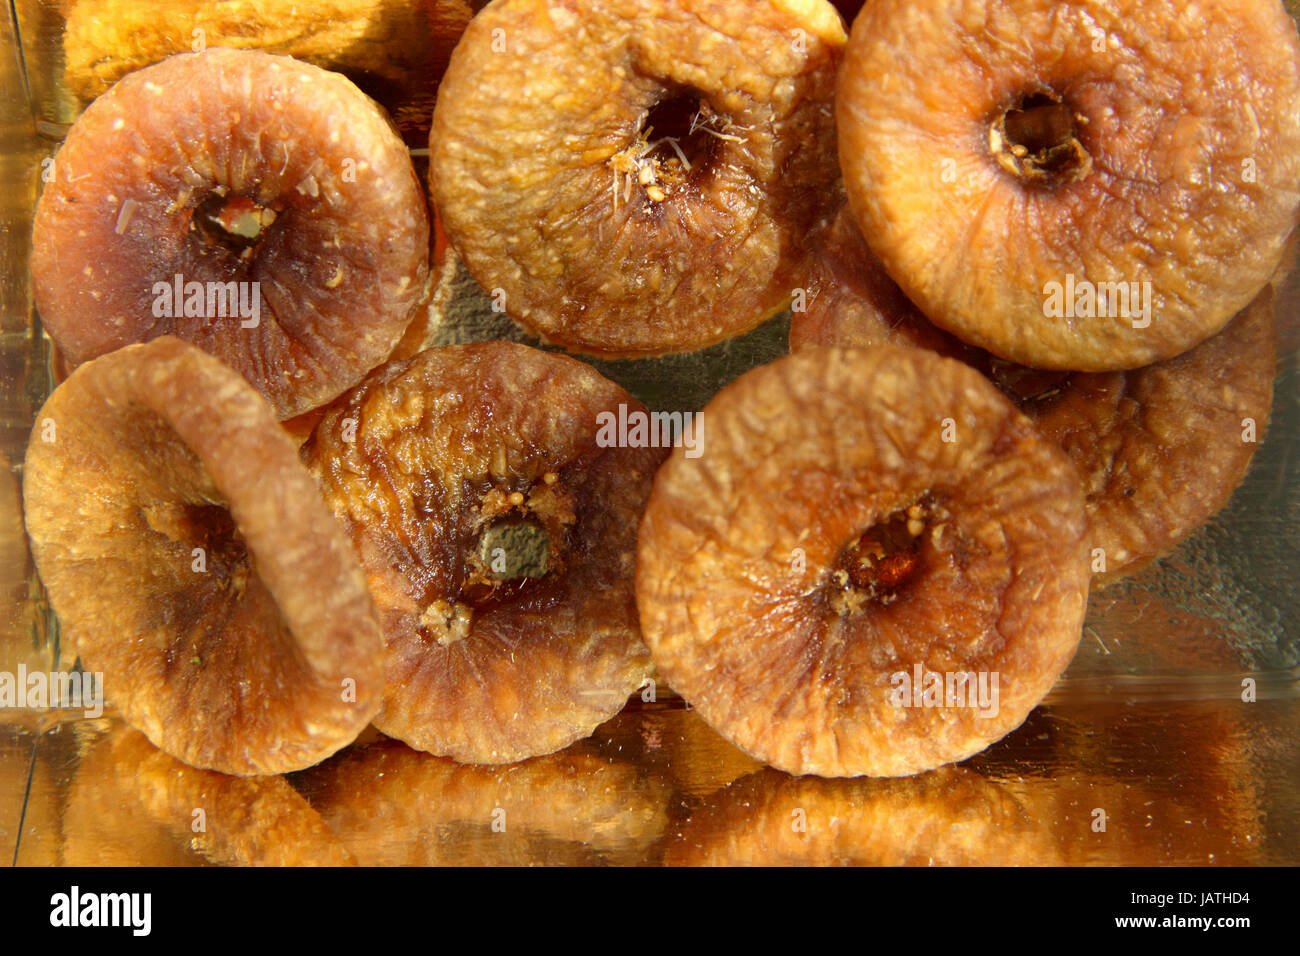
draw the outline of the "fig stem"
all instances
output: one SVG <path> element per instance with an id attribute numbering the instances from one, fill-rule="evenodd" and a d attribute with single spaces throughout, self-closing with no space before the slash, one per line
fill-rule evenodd
<path id="1" fill-rule="evenodd" d="M 496 580 L 505 581 L 523 578 L 541 578 L 549 570 L 550 538 L 546 530 L 534 521 L 517 521 L 492 525 L 483 532 L 480 539 L 479 557 Z"/>

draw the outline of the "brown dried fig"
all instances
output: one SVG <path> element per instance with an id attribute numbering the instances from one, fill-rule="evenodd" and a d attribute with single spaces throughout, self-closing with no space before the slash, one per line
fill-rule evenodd
<path id="1" fill-rule="evenodd" d="M 144 345 L 126 347 L 83 366 L 55 391 L 39 414 L 26 459 L 24 490 L 27 527 L 34 557 L 54 609 L 88 672 L 103 672 L 105 689 L 128 721 L 162 749 L 193 766 L 242 775 L 289 772 L 314 764 L 352 741 L 378 709 L 381 686 L 381 640 L 374 609 L 355 557 L 270 409 L 243 379 L 216 359 L 180 340 L 165 336 Z"/>
<path id="2" fill-rule="evenodd" d="M 791 352 L 820 347 L 867 348 L 881 344 L 919 347 L 972 364 L 971 356 L 986 354 L 933 325 L 902 291 L 869 248 L 847 207 L 842 207 L 827 229 L 819 233 L 815 242 L 815 259 L 804 301 L 792 313 L 788 342 Z"/>
<path id="3" fill-rule="evenodd" d="M 922 350 L 883 346 L 870 350 L 811 350 L 754 370 L 722 390 L 701 415 L 708 446 L 696 460 L 675 451 L 658 474 L 640 531 L 636 587 L 643 634 L 665 679 L 717 730 L 743 750 L 784 771 L 832 776 L 911 774 L 971 756 L 1019 725 L 1069 663 L 1080 637 L 1088 587 L 1084 507 L 1077 474 L 1062 451 L 1040 437 L 1027 420 L 974 369 Z"/>
<path id="4" fill-rule="evenodd" d="M 870 347 L 883 343 L 921 346 L 961 360 L 984 373 L 1050 438 L 1065 448 L 1083 477 L 1093 548 L 1094 585 L 1108 583 L 1177 544 L 1220 511 L 1242 480 L 1269 418 L 1276 368 L 1273 291 L 1268 288 L 1221 332 L 1184 354 L 1131 372 L 1065 373 L 1031 369 L 1005 362 L 932 326 L 886 275 L 848 216 L 841 212 L 822 246 L 806 312 L 794 314 L 789 335 L 792 351 L 821 346 Z"/>
<path id="5" fill-rule="evenodd" d="M 133 0 L 73 0 L 63 35 L 66 85 L 85 102 L 99 96 L 124 75 L 173 55 L 207 47 L 254 49 L 286 56 L 342 73 L 391 111 L 403 131 L 427 130 L 434 96 L 451 52 L 473 13 L 466 0 L 171 0 L 144 6 Z"/>
<path id="6" fill-rule="evenodd" d="M 242 373 L 285 419 L 330 401 L 387 358 L 402 336 L 425 289 L 429 232 L 425 201 L 405 148 L 378 107 L 343 77 L 288 58 L 247 50 L 211 49 L 202 53 L 178 55 L 126 76 L 82 113 L 61 147 L 35 214 L 31 267 L 36 301 L 47 331 L 73 367 L 127 344 L 171 334 L 190 340 Z"/>
<path id="7" fill-rule="evenodd" d="M 633 586 L 636 528 L 663 448 L 600 447 L 601 414 L 646 413 L 639 402 L 580 362 L 511 343 L 494 342 L 432 349 L 378 371 L 324 418 L 303 452 L 336 515 L 342 520 L 367 572 L 388 647 L 385 700 L 375 726 L 421 750 L 472 763 L 504 763 L 552 752 L 584 736 L 617 711 L 650 674 L 649 655 L 639 639 Z"/>
<path id="8" fill-rule="evenodd" d="M 827 0 L 565 0 L 495 0 L 474 18 L 453 55 L 435 109 L 431 138 L 431 189 L 452 243 L 474 276 L 527 331 L 576 351 L 601 356 L 636 356 L 695 350 L 749 330 L 788 303 L 808 264 L 805 235 L 828 216 L 836 175 L 831 94 L 844 33 L 841 21 Z"/>
<path id="9" fill-rule="evenodd" d="M 1065 449 L 1083 477 L 1091 529 L 1094 569 L 1101 584 L 1137 568 L 1177 544 L 1221 510 L 1244 478 L 1270 417 L 1276 368 L 1273 292 L 1269 287 L 1219 334 L 1180 356 L 1134 371 L 1072 375 L 1046 393 L 1017 403 L 1044 435 Z"/>
<path id="10" fill-rule="evenodd" d="M 853 215 L 890 275 L 935 324 L 1005 359 L 1038 368 L 1097 371 L 1134 368 L 1177 355 L 1218 332 L 1259 293 L 1277 267 L 1300 207 L 1300 38 L 1279 0 L 1215 0 L 1177 9 L 1155 0 L 1102 4 L 1049 0 L 872 0 L 855 20 L 836 95 L 840 161 Z"/>

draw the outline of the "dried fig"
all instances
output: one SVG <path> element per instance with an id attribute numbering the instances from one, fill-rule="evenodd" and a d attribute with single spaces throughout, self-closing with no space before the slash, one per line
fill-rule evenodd
<path id="1" fill-rule="evenodd" d="M 1185 538 L 1223 508 L 1242 481 L 1269 420 L 1276 372 L 1273 292 L 1268 288 L 1221 332 L 1190 351 L 1168 360 L 1134 371 L 1072 375 L 1045 394 L 1023 399 L 1018 404 L 1044 435 L 1065 449 L 1083 476 L 1097 579 L 1103 583 L 1135 569 Z"/>
<path id="2" fill-rule="evenodd" d="M 937 325 L 1009 361 L 1040 368 L 1090 371 L 1127 370 L 1178 355 L 1219 331 L 1260 292 L 1277 266 L 1300 206 L 1300 38 L 1279 0 L 1216 0 L 1177 10 L 1154 0 L 1104 4 L 1034 0 L 873 0 L 855 20 L 836 95 L 840 160 L 851 209 L 869 244 L 910 299 Z"/>
<path id="3" fill-rule="evenodd" d="M 786 772 L 835 776 L 912 774 L 972 755 L 1018 726 L 1069 663 L 1079 640 L 1087 596 L 1086 521 L 1078 476 L 1063 452 L 1039 436 L 1028 421 L 974 369 L 922 350 L 883 346 L 870 350 L 810 350 L 753 370 L 722 390 L 701 415 L 706 453 L 692 460 L 675 450 L 658 474 L 640 531 L 636 587 L 643 634 L 665 679 L 719 732 L 745 751 Z"/>
<path id="4" fill-rule="evenodd" d="M 342 73 L 393 112 L 404 132 L 412 126 L 426 134 L 434 95 L 453 48 L 473 13 L 466 0 L 191 0 L 176 0 L 146 5 L 129 0 L 74 0 L 68 14 L 63 36 L 66 85 L 85 102 L 99 96 L 124 75 L 170 56 L 206 46 L 254 49 L 287 56 Z"/>
<path id="5" fill-rule="evenodd" d="M 453 55 L 436 105 L 431 136 L 431 188 L 451 242 L 481 286 L 500 296 L 504 310 L 530 332 L 573 350 L 600 356 L 636 356 L 695 350 L 749 330 L 788 303 L 807 266 L 806 234 L 828 215 L 827 198 L 836 179 L 831 94 L 845 31 L 827 0 L 563 0 L 495 0 L 474 18 Z"/>
<path id="6" fill-rule="evenodd" d="M 887 343 L 925 347 L 961 360 L 984 373 L 1049 437 L 1065 449 L 1083 476 L 1093 552 L 1094 585 L 1106 584 L 1178 543 L 1217 513 L 1242 481 L 1269 418 L 1276 367 L 1273 292 L 1269 287 L 1221 332 L 1183 355 L 1132 371 L 1071 374 L 1031 369 L 1005 362 L 932 326 L 881 268 L 849 217 L 840 213 L 822 246 L 806 312 L 794 314 L 789 335 L 792 350 L 821 346 L 866 347 Z"/>
<path id="7" fill-rule="evenodd" d="M 361 748 L 354 748 L 311 771 L 304 788 L 327 823 L 337 832 L 362 865 L 496 865 L 625 863 L 639 862 L 667 827 L 668 787 L 626 763 L 569 752 L 547 756 L 500 768 L 468 766 L 414 751 L 397 741 L 383 741 Z"/>
<path id="8" fill-rule="evenodd" d="M 987 354 L 936 328 L 900 289 L 868 246 L 846 206 L 816 238 L 814 264 L 804 303 L 792 312 L 789 337 L 790 351 L 821 347 L 867 348 L 884 343 L 922 348 L 975 364 L 970 357 Z"/>
<path id="9" fill-rule="evenodd" d="M 73 367 L 121 346 L 171 333 L 191 341 L 235 367 L 286 419 L 325 403 L 352 386 L 389 355 L 406 328 L 426 286 L 428 223 L 423 196 L 405 148 L 378 107 L 342 77 L 289 58 L 245 50 L 211 49 L 202 53 L 178 55 L 126 76 L 85 111 L 67 135 L 36 210 L 31 265 L 36 302 L 48 332 Z"/>
<path id="10" fill-rule="evenodd" d="M 947 767 L 914 778 L 899 780 L 844 780 L 794 779 L 771 770 L 761 771 L 732 785 L 687 819 L 665 858 L 670 865 L 747 866 L 1024 866 L 1063 865 L 1062 852 L 1050 832 L 1029 815 L 1004 788 L 963 768 Z"/>
<path id="11" fill-rule="evenodd" d="M 141 733 L 120 726 L 96 744 L 83 759 L 72 782 L 65 817 L 64 864 L 76 866 L 192 865 L 206 863 L 241 866 L 349 866 L 356 862 L 306 800 L 282 778 L 246 779 L 188 767 L 154 747 Z"/>
<path id="12" fill-rule="evenodd" d="M 270 409 L 242 378 L 213 357 L 171 336 L 127 347 L 82 366 L 54 392 L 39 414 L 26 459 L 24 498 L 33 554 L 53 607 L 87 670 L 104 674 L 105 689 L 128 721 L 162 749 L 192 766 L 241 775 L 289 772 L 316 763 L 353 740 L 379 707 L 381 635 L 357 560 Z"/>
<path id="13" fill-rule="evenodd" d="M 388 648 L 385 701 L 374 725 L 418 749 L 472 763 L 505 763 L 554 751 L 584 736 L 617 711 L 649 675 L 649 656 L 639 637 L 632 579 L 636 529 L 663 448 L 599 446 L 601 413 L 646 412 L 630 395 L 580 362 L 507 342 L 434 348 L 379 370 L 325 417 L 303 451 L 337 517 L 343 522 L 367 571 Z"/>

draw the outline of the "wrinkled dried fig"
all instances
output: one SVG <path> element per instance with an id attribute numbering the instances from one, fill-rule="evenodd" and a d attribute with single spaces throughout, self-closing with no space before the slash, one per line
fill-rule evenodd
<path id="1" fill-rule="evenodd" d="M 882 343 L 923 348 L 973 364 L 972 356 L 986 354 L 933 325 L 905 295 L 868 246 L 846 206 L 840 210 L 827 229 L 818 234 L 815 244 L 815 259 L 805 299 L 792 313 L 789 334 L 790 351 L 821 347 L 868 348 Z"/>
<path id="2" fill-rule="evenodd" d="M 1071 374 L 1031 369 L 1005 362 L 932 326 L 883 271 L 847 215 L 840 214 L 822 247 L 807 310 L 792 317 L 790 337 L 792 351 L 820 346 L 867 347 L 888 343 L 925 347 L 959 359 L 984 373 L 1049 437 L 1065 448 L 1082 475 L 1091 527 L 1094 585 L 1108 583 L 1178 543 L 1221 510 L 1242 480 L 1269 418 L 1276 367 L 1273 290 L 1266 289 L 1219 334 L 1175 358 L 1127 372 Z"/>
<path id="3" fill-rule="evenodd" d="M 576 351 L 604 357 L 692 351 L 749 330 L 788 303 L 808 264 L 805 235 L 826 217 L 836 174 L 831 93 L 845 31 L 827 0 L 696 2 L 692 0 L 496 0 L 475 17 L 455 51 L 440 91 L 431 134 L 431 188 L 451 242 L 475 277 L 527 331 Z"/>
<path id="4" fill-rule="evenodd" d="M 213 357 L 171 336 L 143 345 L 127 347 L 82 366 L 54 392 L 39 414 L 26 459 L 24 490 L 27 527 L 36 564 L 67 637 L 73 642 L 87 671 L 104 673 L 105 693 L 153 743 L 192 766 L 241 775 L 290 772 L 318 762 L 356 738 L 379 707 L 381 639 L 372 602 L 354 555 L 270 409 L 242 378 Z"/>
<path id="5" fill-rule="evenodd" d="M 424 198 L 405 148 L 378 107 L 342 77 L 298 61 L 255 51 L 216 49 L 180 55 L 128 75 L 87 109 L 67 134 L 36 210 L 31 265 L 36 301 L 48 333 L 73 367 L 127 344 L 171 333 L 193 342 L 240 371 L 285 419 L 323 404 L 351 387 L 392 352 L 424 291 L 427 274 L 428 222 Z"/>
<path id="6" fill-rule="evenodd" d="M 1178 355 L 1214 334 L 1253 300 L 1275 270 L 1300 206 L 1300 38 L 1279 0 L 1217 0 L 1177 9 L 1155 0 L 1102 4 L 1049 0 L 873 0 L 855 20 L 836 94 L 840 161 L 854 218 L 889 273 L 932 322 L 1009 361 L 1041 368 L 1094 371 L 1134 368 Z"/>
<path id="7" fill-rule="evenodd" d="M 466 0 L 179 0 L 144 6 L 132 0 L 73 0 L 63 35 L 66 85 L 86 102 L 100 95 L 124 75 L 173 55 L 209 46 L 254 49 L 287 56 L 342 73 L 391 111 L 402 130 L 423 129 L 425 137 L 435 92 L 451 52 L 473 13 Z"/>
<path id="8" fill-rule="evenodd" d="M 418 749 L 472 763 L 504 763 L 555 751 L 580 738 L 619 710 L 649 674 L 649 656 L 639 638 L 632 582 L 636 529 L 662 447 L 600 447 L 601 413 L 645 412 L 627 393 L 578 361 L 510 343 L 493 342 L 433 349 L 379 370 L 325 417 L 303 451 L 337 517 L 343 521 L 369 577 L 388 647 L 385 701 L 374 725 Z"/>
<path id="9" fill-rule="evenodd" d="M 926 351 L 883 346 L 870 350 L 811 350 L 756 369 L 721 391 L 702 414 L 705 453 L 693 460 L 675 450 L 658 474 L 640 531 L 636 588 L 643 633 L 663 677 L 719 732 L 751 755 L 790 773 L 832 776 L 912 774 L 975 754 L 1019 725 L 1069 663 L 1080 637 L 1088 587 L 1084 509 L 1078 476 L 1062 451 L 1040 437 L 1028 421 L 976 371 Z"/>

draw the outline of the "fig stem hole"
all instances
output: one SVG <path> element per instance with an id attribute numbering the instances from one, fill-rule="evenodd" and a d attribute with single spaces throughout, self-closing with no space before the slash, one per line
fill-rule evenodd
<path id="1" fill-rule="evenodd" d="M 888 605 L 896 599 L 920 568 L 923 536 L 928 528 L 932 514 L 929 502 L 922 501 L 891 513 L 869 527 L 845 547 L 832 574 L 832 605 L 838 614 L 855 614 L 870 604 Z"/>
<path id="2" fill-rule="evenodd" d="M 1001 166 L 1025 183 L 1055 185 L 1080 179 L 1090 171 L 1092 163 L 1090 155 L 1079 139 L 1080 128 L 1088 121 L 1052 92 L 1036 92 L 1023 97 L 1013 106 L 999 113 L 990 128 L 990 148 Z"/>
<path id="3" fill-rule="evenodd" d="M 259 205 L 244 196 L 230 196 L 214 191 L 195 207 L 192 221 L 204 237 L 210 242 L 238 252 L 250 249 L 258 243 L 266 230 L 276 219 L 276 213 L 273 209 Z"/>

